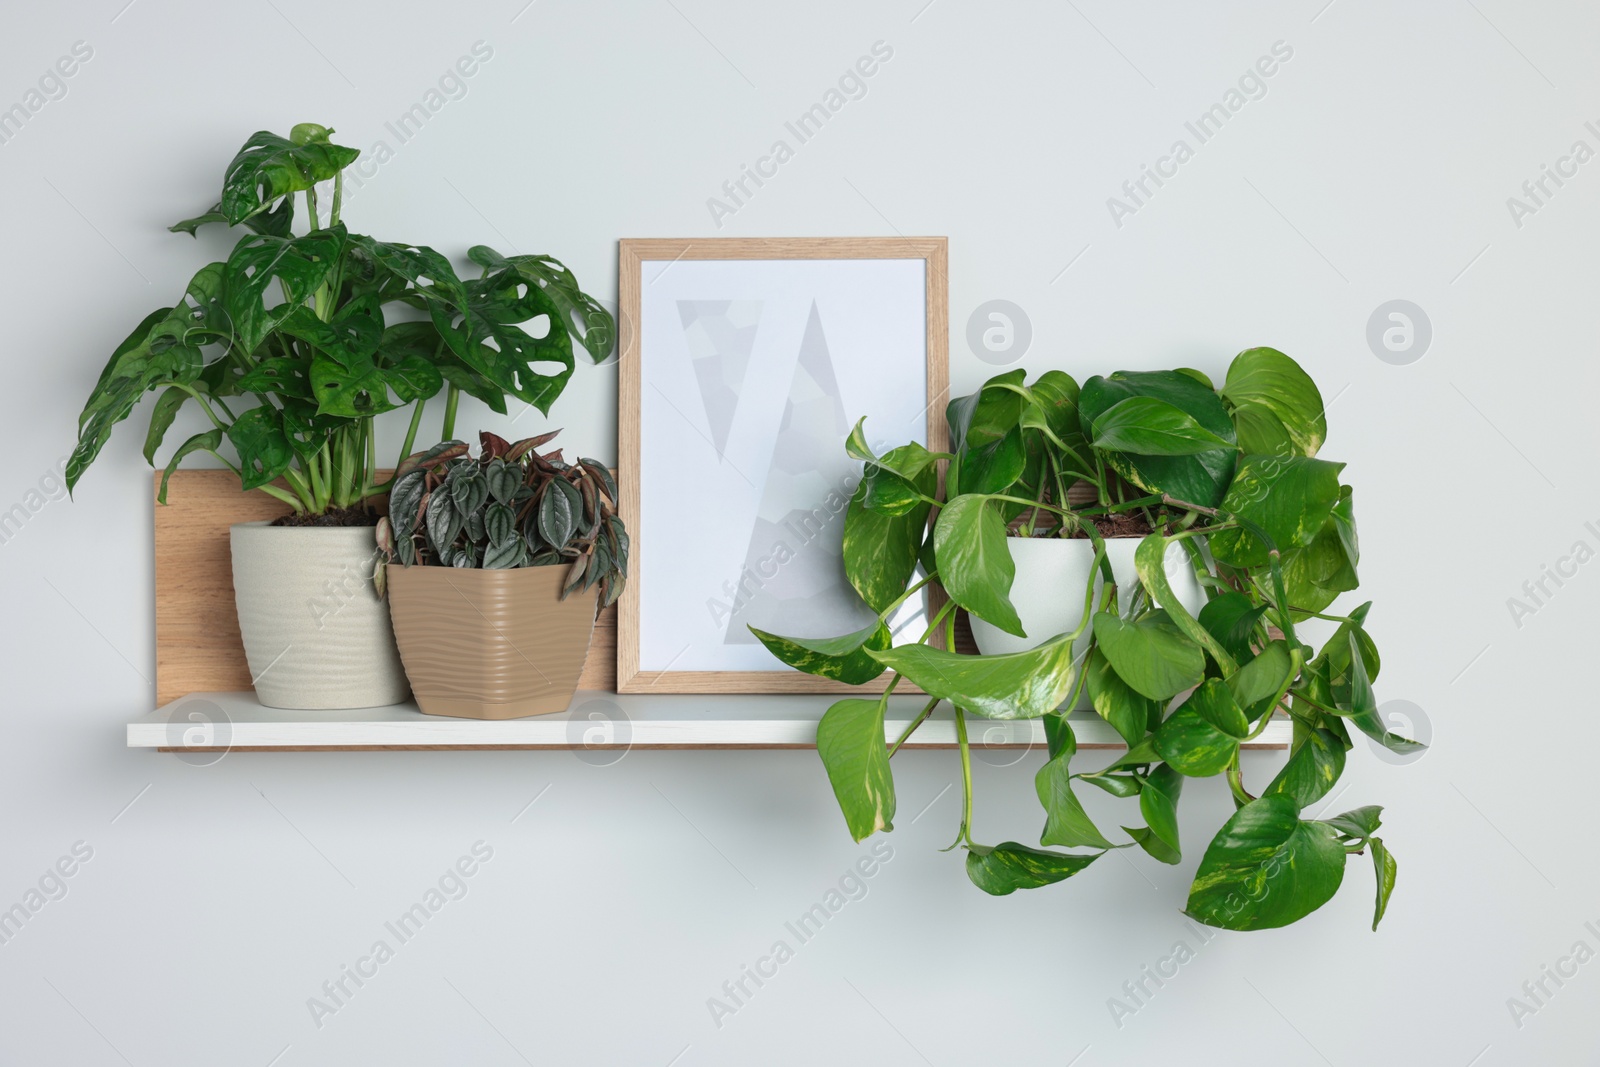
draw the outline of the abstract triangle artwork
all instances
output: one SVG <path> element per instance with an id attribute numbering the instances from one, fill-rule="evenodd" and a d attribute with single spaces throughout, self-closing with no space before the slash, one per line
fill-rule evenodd
<path id="1" fill-rule="evenodd" d="M 846 580 L 840 551 L 845 510 L 858 476 L 856 466 L 841 447 L 849 428 L 819 310 L 813 300 L 781 419 L 777 439 L 739 580 L 723 590 L 732 606 L 724 644 L 756 643 L 747 626 L 799 636 L 830 636 L 865 627 L 874 616 Z"/>
<path id="2" fill-rule="evenodd" d="M 677 306 L 713 443 L 719 459 L 723 458 L 741 390 L 749 364 L 761 312 L 761 301 L 699 300 L 678 300 Z"/>

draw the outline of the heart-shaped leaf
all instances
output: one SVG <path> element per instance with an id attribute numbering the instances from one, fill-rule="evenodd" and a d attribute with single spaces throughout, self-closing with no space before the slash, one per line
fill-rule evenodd
<path id="1" fill-rule="evenodd" d="M 951 599 L 978 617 L 1015 636 L 1026 637 L 1009 595 L 1015 569 L 1006 541 L 1005 523 L 986 497 L 963 495 L 948 502 L 940 514 L 934 530 L 934 552 L 940 578 Z"/>
<path id="2" fill-rule="evenodd" d="M 1331 899 L 1342 881 L 1346 855 L 1326 823 L 1301 821 L 1298 804 L 1284 794 L 1260 797 L 1239 809 L 1212 840 L 1200 864 L 1190 891 L 1186 913 L 1202 923 L 1232 930 L 1255 930 L 1282 927 L 1303 918 Z"/>
<path id="3" fill-rule="evenodd" d="M 810 674 L 834 679 L 853 685 L 860 685 L 880 675 L 886 667 L 870 655 L 871 651 L 888 649 L 892 643 L 892 634 L 885 624 L 876 620 L 872 625 L 854 633 L 830 638 L 795 638 L 778 636 L 750 626 L 749 630 L 783 663 Z"/>
<path id="4" fill-rule="evenodd" d="M 967 655 L 916 644 L 869 652 L 879 662 L 901 674 L 931 696 L 946 699 L 959 708 L 992 719 L 1034 719 L 1057 709 L 1068 695 L 1075 677 L 1072 643 L 1063 635 L 1028 651 L 999 655 Z"/>
<path id="5" fill-rule="evenodd" d="M 1152 700 L 1167 700 L 1184 690 L 1198 685 L 1204 676 L 1205 658 L 1199 646 L 1187 638 L 1163 615 L 1129 622 L 1110 612 L 1100 612 L 1093 617 L 1092 626 L 1099 647 L 1119 677 L 1138 693 Z"/>
<path id="6" fill-rule="evenodd" d="M 966 868 L 969 879 L 979 888 L 992 895 L 1007 895 L 1019 889 L 1036 888 L 1061 881 L 1081 871 L 1101 856 L 1103 852 L 1090 855 L 1072 855 L 1036 849 L 1013 842 L 1006 842 L 992 847 L 977 845 L 969 846 Z"/>
<path id="7" fill-rule="evenodd" d="M 817 747 L 853 840 L 860 841 L 880 830 L 891 830 L 895 807 L 895 793 L 887 751 L 884 724 L 884 701 L 846 697 L 829 707 L 818 724 Z"/>

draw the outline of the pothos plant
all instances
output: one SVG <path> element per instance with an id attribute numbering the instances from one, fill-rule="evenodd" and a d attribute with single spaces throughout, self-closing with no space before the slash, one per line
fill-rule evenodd
<path id="1" fill-rule="evenodd" d="M 405 460 L 397 470 L 389 498 L 389 514 L 378 521 L 377 542 L 392 563 L 506 570 L 524 566 L 567 565 L 561 597 L 599 587 L 599 607 L 610 606 L 621 594 L 626 574 L 630 538 L 617 512 L 618 490 L 609 469 L 597 460 L 581 458 L 569 465 L 558 448 L 542 454 L 537 450 L 557 436 L 552 432 L 513 443 L 487 431 L 480 433 L 480 455 L 472 457 L 465 442 L 447 441 Z"/>
<path id="2" fill-rule="evenodd" d="M 210 211 L 170 227 L 192 235 L 214 221 L 248 229 L 225 261 L 208 264 L 192 278 L 180 303 L 151 312 L 113 353 L 79 417 L 78 442 L 65 472 L 72 488 L 146 391 L 157 391 L 143 452 L 151 464 L 179 410 L 191 402 L 203 412 L 211 427 L 184 440 L 168 461 L 159 495 L 164 503 L 169 475 L 190 453 L 209 452 L 237 474 L 245 490 L 261 490 L 309 516 L 356 507 L 378 490 L 373 417 L 408 404 L 413 409 L 401 456 L 411 453 L 427 399 L 446 391 L 442 437 L 453 437 L 457 406 L 464 391 L 503 415 L 510 395 L 546 413 L 574 371 L 574 340 L 598 362 L 610 352 L 615 338 L 614 320 L 557 260 L 538 255 L 506 257 L 482 245 L 468 251 L 483 276 L 462 281 L 446 257 L 428 247 L 384 242 L 349 232 L 341 218 L 343 173 L 360 152 L 330 142 L 331 129 L 302 123 L 287 138 L 265 131 L 250 136 L 226 170 L 220 200 Z M 305 233 L 295 234 L 296 194 L 303 195 Z M 519 326 L 544 317 L 550 324 L 540 337 Z M 326 214 L 319 209 L 319 187 L 332 182 Z M 221 453 L 226 440 L 238 463 Z"/>
<path id="3" fill-rule="evenodd" d="M 858 422 L 845 447 L 865 468 L 846 514 L 842 555 L 850 582 L 880 619 L 857 633 L 819 641 L 756 633 L 776 656 L 801 670 L 858 685 L 893 671 L 883 695 L 839 700 L 819 722 L 817 745 L 850 831 L 857 840 L 891 828 L 896 805 L 890 759 L 942 701 L 952 704 L 965 789 L 959 833 L 969 878 L 997 896 L 1066 880 L 1114 849 L 1137 847 L 1162 863 L 1181 862 L 1178 806 L 1186 779 L 1223 775 L 1237 808 L 1205 848 L 1187 901 L 1187 914 L 1214 926 L 1246 931 L 1289 925 L 1323 905 L 1341 885 L 1348 854 L 1368 852 L 1376 870 L 1375 930 L 1395 885 L 1396 863 L 1378 835 L 1381 807 L 1364 807 L 1325 819 L 1306 814 L 1338 781 L 1352 746 L 1351 726 L 1398 753 L 1422 747 L 1385 729 L 1372 691 L 1380 655 L 1365 626 L 1370 603 L 1341 614 L 1326 611 L 1338 595 L 1356 588 L 1359 553 L 1350 486 L 1340 484 L 1343 464 L 1315 458 L 1327 432 L 1322 399 L 1311 377 L 1282 352 L 1256 347 L 1235 357 L 1220 388 L 1199 371 L 1119 372 L 1078 383 L 1054 370 L 1027 384 L 1020 369 L 996 377 L 947 407 L 953 452 L 933 454 L 914 442 L 877 455 Z M 1058 591 L 1084 605 L 1081 624 L 1026 651 L 997 656 L 957 651 L 958 609 L 1019 637 L 1025 635 L 1009 595 L 1014 576 L 1007 535 L 1087 538 L 1095 563 L 1086 587 Z M 966 719 L 973 715 L 1000 720 L 1042 718 L 1048 754 L 1034 781 L 1045 817 L 1039 848 L 1011 841 L 984 845 L 972 837 L 972 778 Z M 1076 744 L 1069 712 L 1084 695 L 1129 746 L 1124 756 L 1097 770 L 1074 768 Z M 1241 771 L 1240 752 L 1281 712 L 1293 721 L 1292 752 L 1279 774 L 1252 788 Z M 918 642 L 891 647 L 886 620 L 914 593 L 931 585 L 948 594 Z M 1120 599 L 1102 531 L 1147 529 L 1136 550 L 1137 586 Z M 903 679 L 929 697 L 921 712 L 892 744 L 885 744 L 886 701 Z M 1130 804 L 1120 842 L 1093 821 L 1076 793 L 1089 786 Z M 1207 598 L 1194 615 L 1176 597 L 1165 565 L 1171 545 L 1180 545 Z M 1318 650 L 1301 636 L 1312 617 L 1337 626 Z"/>

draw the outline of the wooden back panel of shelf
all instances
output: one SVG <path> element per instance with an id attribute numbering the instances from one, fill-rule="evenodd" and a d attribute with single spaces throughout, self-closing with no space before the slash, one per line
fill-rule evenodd
<path id="1" fill-rule="evenodd" d="M 268 520 L 289 512 L 287 506 L 261 492 L 241 492 L 237 477 L 227 470 L 181 470 L 174 473 L 168 487 L 168 505 L 154 505 L 156 681 L 158 707 L 193 692 L 250 690 L 251 681 L 239 632 L 232 581 L 229 527 L 235 523 Z M 616 691 L 616 608 L 603 610 L 597 621 L 579 685 L 582 689 Z M 151 493 L 159 492 L 160 472 L 156 472 Z"/>

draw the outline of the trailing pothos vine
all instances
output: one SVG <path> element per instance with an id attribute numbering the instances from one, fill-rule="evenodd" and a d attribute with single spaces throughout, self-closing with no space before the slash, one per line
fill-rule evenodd
<path id="1" fill-rule="evenodd" d="M 843 553 L 848 579 L 879 619 L 856 633 L 819 640 L 755 633 L 778 658 L 804 671 L 857 685 L 893 672 L 883 694 L 839 700 L 827 710 L 818 727 L 817 746 L 853 838 L 891 830 L 896 807 L 891 758 L 943 702 L 952 706 L 964 792 L 958 836 L 971 881 L 996 896 L 1063 881 L 1115 849 L 1136 848 L 1169 865 L 1182 861 L 1178 808 L 1186 779 L 1223 775 L 1237 809 L 1204 849 L 1185 911 L 1206 924 L 1243 931 L 1289 925 L 1320 907 L 1339 889 L 1349 854 L 1369 854 L 1376 875 L 1374 930 L 1387 907 L 1398 867 L 1378 834 L 1381 808 L 1371 805 L 1326 818 L 1307 813 L 1335 786 L 1353 746 L 1351 727 L 1399 753 L 1421 746 L 1386 730 L 1372 690 L 1381 659 L 1365 624 L 1371 604 L 1333 613 L 1334 599 L 1356 588 L 1359 553 L 1351 488 L 1340 481 L 1343 464 L 1315 458 L 1326 434 L 1322 397 L 1310 377 L 1282 352 L 1257 347 L 1235 357 L 1220 388 L 1198 371 L 1119 372 L 1078 383 L 1058 370 L 1027 383 L 1021 370 L 1001 374 L 947 408 L 953 451 L 933 454 L 916 442 L 874 453 L 859 422 L 845 445 L 864 471 L 846 514 Z M 957 651 L 957 610 L 1026 638 L 1009 594 L 1015 574 L 1007 536 L 1087 538 L 1094 569 L 1084 588 L 1058 591 L 1084 605 L 1078 627 L 1022 652 L 985 656 Z M 968 718 L 1042 719 L 1048 754 L 1034 781 L 1045 817 L 1040 846 L 975 839 Z M 1084 697 L 1127 743 L 1127 753 L 1102 768 L 1080 769 L 1070 712 Z M 1293 723 L 1292 752 L 1282 769 L 1265 784 L 1246 782 L 1239 753 L 1280 714 Z M 917 641 L 894 646 L 888 624 L 907 600 L 935 584 L 948 595 Z M 1146 533 L 1135 552 L 1137 583 L 1120 597 L 1102 532 L 1136 519 Z M 928 696 L 920 712 L 893 742 L 884 735 L 889 697 L 905 680 Z M 1119 841 L 1090 817 L 1077 792 L 1095 788 L 1129 804 Z M 1176 596 L 1167 570 L 1174 545 L 1205 591 L 1204 605 L 1193 614 Z M 1313 618 L 1332 631 L 1318 649 L 1307 641 Z"/>

